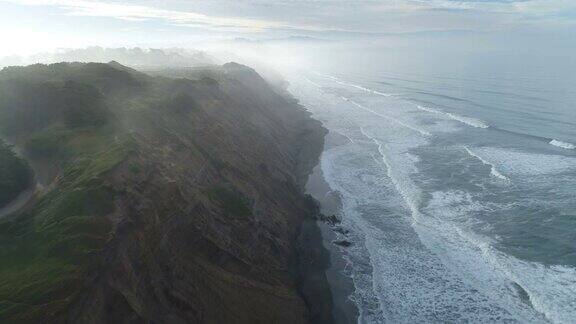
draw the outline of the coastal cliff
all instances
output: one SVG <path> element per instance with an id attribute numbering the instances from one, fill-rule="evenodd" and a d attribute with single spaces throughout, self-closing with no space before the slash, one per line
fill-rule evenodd
<path id="1" fill-rule="evenodd" d="M 302 223 L 317 212 L 315 205 L 302 193 L 304 185 L 321 152 L 325 129 L 291 98 L 274 89 L 252 69 L 233 63 L 184 77 L 150 76 L 113 62 L 107 64 L 65 63 L 6 68 L 0 74 L 0 127 L 4 135 L 23 150 L 39 179 L 44 179 L 43 191 L 23 210 L 0 221 L 0 321 L 39 323 L 301 323 L 330 321 L 325 311 L 315 309 L 307 295 L 329 294 L 324 288 L 302 289 L 302 260 L 311 258 L 298 242 Z"/>

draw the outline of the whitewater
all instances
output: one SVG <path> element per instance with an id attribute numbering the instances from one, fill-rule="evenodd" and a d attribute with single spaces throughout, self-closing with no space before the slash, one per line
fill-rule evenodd
<path id="1" fill-rule="evenodd" d="M 573 323 L 576 315 L 576 258 L 573 215 L 575 210 L 576 156 L 572 143 L 575 139 L 562 134 L 525 132 L 511 118 L 504 120 L 490 111 L 483 112 L 478 107 L 489 106 L 475 98 L 455 98 L 448 86 L 445 90 L 433 89 L 438 99 L 430 100 L 431 89 L 406 90 L 403 86 L 376 74 L 360 78 L 344 73 L 336 75 L 315 70 L 288 74 L 290 91 L 329 131 L 326 148 L 321 158 L 321 168 L 328 184 L 342 199 L 341 218 L 353 245 L 342 250 L 348 263 L 347 274 L 354 281 L 355 291 L 349 298 L 357 305 L 360 314 L 359 323 L 399 323 L 444 322 Z M 483 93 L 496 93 L 487 87 Z"/>

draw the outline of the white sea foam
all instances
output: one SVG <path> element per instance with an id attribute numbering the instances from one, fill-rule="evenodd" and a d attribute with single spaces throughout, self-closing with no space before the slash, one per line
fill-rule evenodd
<path id="1" fill-rule="evenodd" d="M 481 208 L 480 204 L 466 206 L 465 202 L 455 200 L 452 209 L 465 214 L 452 213 L 446 217 L 446 211 L 450 204 L 442 203 L 434 210 L 440 214 L 421 211 L 422 197 L 421 190 L 409 177 L 416 170 L 414 157 L 406 153 L 404 148 L 389 149 L 376 137 L 362 129 L 363 134 L 374 141 L 381 155 L 384 168 L 397 191 L 403 197 L 413 222 L 413 227 L 420 239 L 433 253 L 428 256 L 417 254 L 419 259 L 428 259 L 418 271 L 434 271 L 441 278 L 441 282 L 431 273 L 421 275 L 423 279 L 430 275 L 429 280 L 434 280 L 434 284 L 430 285 L 418 293 L 422 298 L 429 294 L 441 302 L 434 307 L 479 307 L 485 311 L 470 313 L 464 309 L 460 310 L 463 317 L 470 316 L 466 321 L 479 322 L 491 322 L 498 318 L 505 321 L 519 320 L 521 322 L 538 322 L 539 315 L 513 295 L 507 287 L 511 285 L 509 278 L 499 272 L 493 273 L 494 265 L 485 259 L 486 255 L 477 250 L 487 251 L 492 249 L 488 241 L 476 238 L 473 234 L 456 225 L 454 217 L 465 218 L 470 210 Z M 418 300 L 406 300 L 413 308 L 420 304 Z M 433 255 L 440 256 L 442 263 L 435 262 Z M 482 292 L 482 294 L 475 293 L 469 285 Z M 416 251 L 410 251 L 410 258 L 414 258 Z M 450 289 L 448 294 L 440 291 L 443 289 Z M 378 263 L 387 261 L 382 259 Z M 465 282 L 459 278 L 466 278 Z"/>
<path id="2" fill-rule="evenodd" d="M 353 138 L 349 136 L 345 133 L 343 132 L 335 131 L 333 132 L 341 136 L 342 136 L 348 140 L 350 144 L 351 142 L 353 145 L 356 141 Z"/>
<path id="3" fill-rule="evenodd" d="M 426 138 L 415 133 L 395 132 L 385 127 L 379 127 L 380 122 L 334 102 L 338 98 L 331 94 L 321 94 L 309 87 L 303 87 L 304 94 L 312 95 L 311 102 L 318 102 L 314 109 L 326 120 L 328 129 L 346 134 L 354 141 L 331 149 L 329 153 L 322 156 L 322 168 L 330 187 L 342 193 L 346 225 L 352 225 L 351 239 L 354 243 L 348 250 L 356 291 L 353 299 L 359 307 L 362 323 L 399 322 L 525 322 L 536 323 L 547 322 L 570 323 L 576 316 L 576 269 L 521 261 L 496 249 L 487 238 L 470 231 L 473 213 L 482 213 L 485 203 L 468 193 L 450 190 L 440 193 L 433 192 L 430 203 L 412 178 L 418 170 L 416 157 L 410 154 L 410 149 L 427 143 Z M 560 172 L 576 167 L 576 158 L 525 153 L 500 148 L 473 148 L 475 154 L 493 165 L 500 175 L 528 175 Z M 522 302 L 515 284 L 523 288 L 529 297 L 529 303 Z M 378 157 L 380 173 L 374 169 L 373 155 Z M 362 126 L 359 132 L 352 128 Z"/>
<path id="4" fill-rule="evenodd" d="M 449 118 L 473 127 L 480 128 L 488 128 L 490 127 L 486 123 L 481 120 L 469 117 L 463 116 L 458 115 L 446 112 L 419 105 L 417 105 L 417 108 L 421 110 L 445 116 Z"/>
<path id="5" fill-rule="evenodd" d="M 366 133 L 363 127 L 360 127 L 361 133 L 375 143 L 382 158 L 382 161 L 386 166 L 388 176 L 392 181 L 395 187 L 399 189 L 399 192 L 407 203 L 412 213 L 416 218 L 420 218 L 420 213 L 418 209 L 418 205 L 420 201 L 420 195 L 419 191 L 415 186 L 410 183 L 402 183 L 394 173 L 389 161 L 385 153 L 383 144 L 375 138 Z M 409 171 L 408 165 L 406 165 L 407 169 L 403 172 Z"/>
<path id="6" fill-rule="evenodd" d="M 349 98 L 343 97 L 341 97 L 343 100 L 349 102 L 355 106 L 363 110 L 371 113 L 375 115 L 392 121 L 396 123 L 397 124 L 416 132 L 422 135 L 427 136 L 431 136 L 431 133 L 428 132 L 424 130 L 417 128 L 399 120 L 393 117 L 382 114 L 371 109 L 365 106 L 360 104 L 353 100 Z"/>
<path id="7" fill-rule="evenodd" d="M 304 78 L 306 81 L 310 83 L 319 88 L 321 87 L 321 85 L 313 81 L 308 78 Z"/>
<path id="8" fill-rule="evenodd" d="M 391 94 L 385 93 L 359 85 L 344 81 L 336 77 L 329 75 L 317 72 L 314 72 L 315 74 L 325 78 L 327 78 L 339 84 L 347 86 L 358 89 L 364 91 L 368 93 L 374 94 L 386 97 L 390 97 L 393 95 Z"/>
<path id="9" fill-rule="evenodd" d="M 322 154 L 321 167 L 326 180 L 331 188 L 339 192 L 342 199 L 342 206 L 345 216 L 342 221 L 345 227 L 351 230 L 347 239 L 355 243 L 345 250 L 344 257 L 348 263 L 347 270 L 354 283 L 355 289 L 351 299 L 358 306 L 359 316 L 359 323 L 380 323 L 384 321 L 380 307 L 381 303 L 375 293 L 372 274 L 377 265 L 364 247 L 364 242 L 366 229 L 357 229 L 359 225 L 363 227 L 362 218 L 357 212 L 358 203 L 355 198 L 358 191 L 363 189 L 355 186 L 359 182 L 347 181 L 352 178 L 359 179 L 361 171 L 353 168 L 342 168 L 347 159 L 353 159 L 355 154 L 350 154 L 350 152 L 358 153 L 359 146 L 346 145 L 333 147 Z"/>
<path id="10" fill-rule="evenodd" d="M 496 169 L 495 165 L 488 161 L 483 158 L 477 154 L 471 151 L 468 147 L 464 146 L 465 151 L 470 155 L 476 158 L 482 162 L 482 163 L 491 167 L 491 175 L 502 180 L 509 181 L 509 178 L 508 178 L 501 173 Z"/>
<path id="11" fill-rule="evenodd" d="M 458 248 L 446 250 L 448 255 L 447 260 L 461 273 L 468 276 L 470 281 L 475 281 L 479 288 L 486 291 L 487 295 L 501 300 L 504 305 L 514 307 L 520 316 L 529 316 L 522 319 L 516 318 L 521 322 L 538 322 L 571 323 L 576 313 L 576 301 L 573 297 L 576 292 L 576 269 L 563 266 L 546 266 L 539 263 L 522 261 L 495 249 L 487 238 L 475 234 L 459 226 L 456 231 L 461 238 L 465 238 L 464 242 L 453 241 L 452 244 L 459 244 Z M 473 199 L 467 192 L 434 192 L 432 200 L 426 208 L 426 214 L 435 214 L 442 218 L 459 223 L 470 222 L 469 216 L 470 212 L 483 210 L 483 205 Z M 533 308 L 543 315 L 530 318 L 529 309 L 522 310 L 522 306 L 517 304 L 520 297 L 519 293 L 514 291 L 514 284 L 520 286 L 526 293 Z M 447 226 L 442 232 L 438 232 L 434 237 L 450 235 L 452 226 Z M 475 252 L 464 247 L 468 244 L 480 251 Z M 501 289 L 506 286 L 513 290 L 509 293 Z"/>
<path id="12" fill-rule="evenodd" d="M 476 154 L 482 156 L 485 160 L 492 161 L 493 164 L 498 165 L 501 170 L 507 174 L 530 175 L 537 175 L 558 173 L 573 169 L 576 169 L 576 158 L 559 155 L 542 154 L 522 152 L 515 150 L 499 148 L 482 147 L 474 149 Z"/>
<path id="13" fill-rule="evenodd" d="M 402 159 L 396 162 L 391 161 L 384 147 L 377 139 L 373 138 L 381 153 L 389 175 L 400 193 L 404 197 L 414 219 L 414 227 L 423 243 L 442 258 L 444 264 L 448 266 L 457 273 L 467 279 L 467 283 L 471 284 L 497 304 L 513 314 L 516 319 L 522 322 L 541 322 L 546 321 L 528 307 L 522 303 L 516 293 L 511 293 L 506 287 L 511 287 L 514 281 L 525 289 L 532 300 L 539 303 L 536 309 L 544 314 L 549 318 L 556 318 L 561 322 L 568 317 L 554 310 L 554 304 L 542 298 L 544 286 L 535 286 L 532 280 L 525 277 L 526 273 L 519 268 L 520 261 L 494 249 L 487 239 L 477 235 L 462 227 L 461 222 L 455 221 L 454 217 L 466 217 L 470 211 L 481 209 L 481 204 L 473 203 L 469 196 L 454 200 L 450 203 L 438 203 L 438 208 L 433 208 L 424 214 L 420 209 L 421 199 L 421 192 L 410 179 L 409 174 L 402 170 L 411 164 Z M 568 293 L 572 288 L 566 290 L 560 285 L 558 291 L 553 293 L 557 301 L 560 297 L 563 312 L 569 311 L 570 299 L 561 296 Z M 398 158 L 398 153 L 394 153 L 394 157 Z M 511 267 L 506 265 L 514 263 Z"/>
<path id="14" fill-rule="evenodd" d="M 553 140 L 548 143 L 550 144 L 561 148 L 568 149 L 576 149 L 576 145 L 571 143 L 561 141 L 554 139 Z"/>

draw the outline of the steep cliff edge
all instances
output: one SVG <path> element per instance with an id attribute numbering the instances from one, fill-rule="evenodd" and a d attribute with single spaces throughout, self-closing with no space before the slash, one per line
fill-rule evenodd
<path id="1" fill-rule="evenodd" d="M 292 100 L 278 94 L 253 70 L 232 62 L 196 79 L 184 78 L 151 77 L 115 63 L 105 64 L 57 64 L 4 69 L 0 74 L 0 128 L 10 140 L 24 148 L 32 163 L 44 169 L 47 188 L 34 205 L 0 223 L 0 320 L 11 322 L 137 323 L 307 323 L 313 318 L 304 296 L 299 292 L 297 242 L 302 221 L 316 210 L 302 194 L 302 188 L 322 149 L 324 129 Z"/>

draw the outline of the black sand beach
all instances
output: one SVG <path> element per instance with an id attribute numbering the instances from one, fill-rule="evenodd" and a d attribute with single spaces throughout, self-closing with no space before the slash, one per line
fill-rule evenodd
<path id="1" fill-rule="evenodd" d="M 346 248 L 334 243 L 336 236 L 334 231 L 339 224 L 332 224 L 327 220 L 319 220 L 315 222 L 320 229 L 322 236 L 322 243 L 329 255 L 328 264 L 326 268 L 326 277 L 331 291 L 333 308 L 331 309 L 336 324 L 357 323 L 358 311 L 350 297 L 354 290 L 352 279 L 344 274 L 346 263 L 344 258 L 342 249 Z M 320 203 L 320 211 L 325 219 L 334 215 L 338 216 L 341 210 L 341 202 L 337 193 L 332 191 L 324 178 L 321 167 L 319 163 L 314 169 L 308 180 L 305 191 Z"/>

